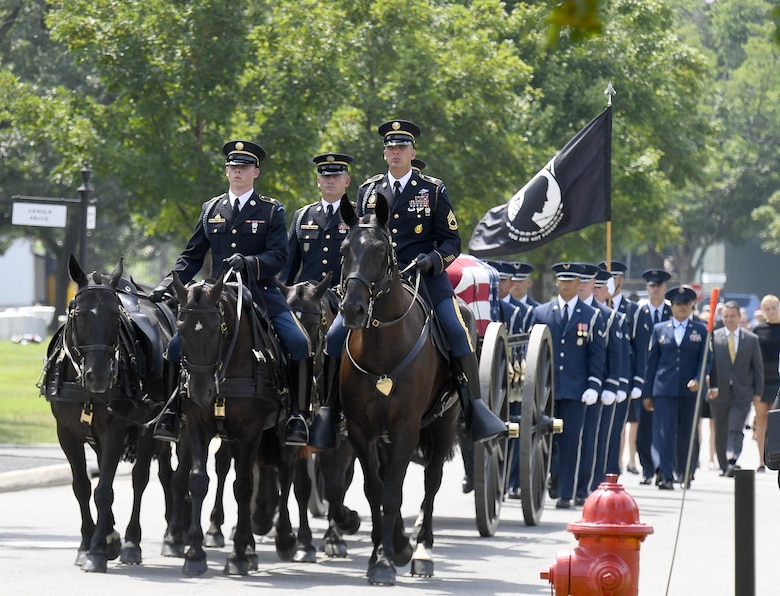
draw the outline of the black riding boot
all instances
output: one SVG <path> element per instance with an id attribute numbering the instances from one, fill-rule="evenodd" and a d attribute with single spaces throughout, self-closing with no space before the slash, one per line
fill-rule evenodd
<path id="1" fill-rule="evenodd" d="M 153 433 L 153 437 L 158 440 L 177 442 L 180 439 L 181 429 L 180 395 L 177 393 L 170 403 L 166 405 L 162 414 L 155 425 Z"/>
<path id="2" fill-rule="evenodd" d="M 336 447 L 337 432 L 336 421 L 338 417 L 338 382 L 340 366 L 340 357 L 333 357 L 325 355 L 323 370 L 323 403 L 314 416 L 310 434 L 310 445 L 319 448 L 332 448 Z"/>
<path id="3" fill-rule="evenodd" d="M 480 397 L 480 383 L 476 356 L 473 352 L 455 359 L 461 373 L 459 394 L 465 420 L 471 439 L 475 442 L 485 441 L 507 433 L 506 424 L 492 412 Z"/>
<path id="4" fill-rule="evenodd" d="M 291 416 L 287 423 L 285 443 L 289 445 L 306 445 L 308 441 L 308 432 L 307 419 L 309 414 L 313 379 L 313 358 L 308 358 L 290 363 L 290 394 Z"/>

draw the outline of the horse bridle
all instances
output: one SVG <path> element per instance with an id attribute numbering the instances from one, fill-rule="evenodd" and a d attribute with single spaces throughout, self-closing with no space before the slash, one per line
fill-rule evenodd
<path id="1" fill-rule="evenodd" d="M 101 344 L 79 345 L 75 324 L 76 312 L 75 303 L 77 298 L 87 290 L 96 290 L 109 291 L 117 302 L 121 313 L 123 307 L 113 287 L 106 285 L 89 285 L 78 288 L 68 309 L 65 329 L 71 331 L 63 336 L 63 350 L 74 368 L 77 376 L 76 380 L 84 388 L 86 379 L 84 373 L 85 361 L 84 354 L 90 352 L 105 352 L 113 356 L 108 359 L 113 372 L 110 388 L 112 387 L 118 376 L 119 348 L 119 335 L 115 338 L 114 345 Z"/>
<path id="2" fill-rule="evenodd" d="M 211 373 L 214 379 L 216 394 L 220 394 L 220 384 L 225 380 L 227 368 L 237 340 L 243 305 L 243 287 L 240 274 L 236 272 L 238 283 L 238 293 L 234 331 L 224 359 L 220 359 L 223 352 L 224 343 L 228 333 L 228 327 L 225 318 L 225 313 L 221 298 L 214 307 L 179 307 L 179 313 L 190 314 L 218 314 L 220 318 L 219 327 L 220 331 L 216 361 L 209 364 L 201 365 L 189 362 L 182 353 L 182 369 L 185 374 L 184 386 L 187 386 L 190 374 L 195 373 Z"/>
<path id="3" fill-rule="evenodd" d="M 381 328 L 393 325 L 403 320 L 411 310 L 414 305 L 418 294 L 420 279 L 419 270 L 416 276 L 414 296 L 405 312 L 395 320 L 382 322 L 372 316 L 376 300 L 385 294 L 390 292 L 395 270 L 397 269 L 397 261 L 396 254 L 393 248 L 389 232 L 384 228 L 373 223 L 359 223 L 356 228 L 375 229 L 381 233 L 387 243 L 388 249 L 384 274 L 377 280 L 370 280 L 360 273 L 351 273 L 345 277 L 343 269 L 341 284 L 346 295 L 347 283 L 352 280 L 356 280 L 365 286 L 369 294 L 366 328 L 372 327 Z M 402 273 L 412 268 L 415 264 L 410 264 Z"/>

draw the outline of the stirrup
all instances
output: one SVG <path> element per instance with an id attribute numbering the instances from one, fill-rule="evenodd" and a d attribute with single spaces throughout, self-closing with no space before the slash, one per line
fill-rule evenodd
<path id="1" fill-rule="evenodd" d="M 292 416 L 288 419 L 285 431 L 285 444 L 294 446 L 307 445 L 309 440 L 309 430 L 304 417 L 300 413 Z M 297 421 L 303 426 L 302 432 L 299 428 L 294 430 L 293 427 Z"/>

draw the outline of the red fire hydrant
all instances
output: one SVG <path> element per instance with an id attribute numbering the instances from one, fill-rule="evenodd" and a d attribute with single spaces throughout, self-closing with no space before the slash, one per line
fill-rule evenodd
<path id="1" fill-rule="evenodd" d="M 558 552 L 554 565 L 540 573 L 540 577 L 549 581 L 558 596 L 630 596 L 638 594 L 640 544 L 653 530 L 651 525 L 639 523 L 639 512 L 636 502 L 617 482 L 617 475 L 609 474 L 606 480 L 586 500 L 581 521 L 568 524 L 567 530 L 573 533 L 580 545 L 572 550 Z"/>

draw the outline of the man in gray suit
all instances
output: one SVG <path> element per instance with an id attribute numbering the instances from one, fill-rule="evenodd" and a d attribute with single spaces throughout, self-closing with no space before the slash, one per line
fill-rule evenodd
<path id="1" fill-rule="evenodd" d="M 714 421 L 716 451 L 723 476 L 733 477 L 735 470 L 739 469 L 736 463 L 742 451 L 744 426 L 753 399 L 759 399 L 763 392 L 764 369 L 762 356 L 756 335 L 740 327 L 740 308 L 738 303 L 731 301 L 725 303 L 722 314 L 724 326 L 714 331 L 713 338 L 713 362 L 710 374 L 710 389 L 708 393 L 711 415 Z"/>

